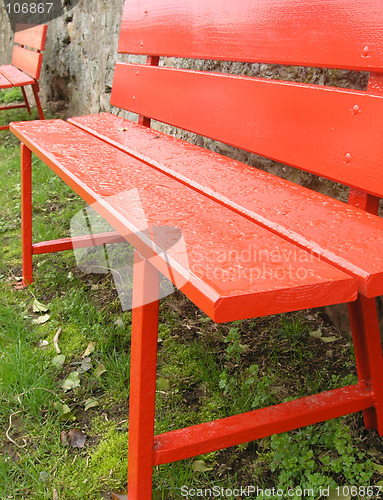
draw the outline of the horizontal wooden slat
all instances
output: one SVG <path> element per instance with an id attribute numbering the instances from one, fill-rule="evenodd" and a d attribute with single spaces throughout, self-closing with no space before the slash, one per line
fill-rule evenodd
<path id="1" fill-rule="evenodd" d="M 127 242 L 118 232 L 108 232 L 82 236 L 71 237 L 54 240 L 40 242 L 32 245 L 32 254 L 39 254 L 52 253 L 56 252 L 96 246 L 121 242 Z"/>
<path id="2" fill-rule="evenodd" d="M 362 410 L 371 407 L 373 403 L 373 393 L 364 382 L 354 386 L 349 386 L 324 393 L 306 397 L 267 408 L 260 409 L 226 418 L 164 433 L 155 437 L 154 446 L 154 465 L 162 464 L 196 456 L 228 447 L 288 431 Z"/>
<path id="3" fill-rule="evenodd" d="M 1 89 L 8 88 L 12 87 L 12 85 L 8 79 L 4 77 L 1 73 L 1 65 L 0 67 L 0 87 Z"/>
<path id="4" fill-rule="evenodd" d="M 23 108 L 27 108 L 26 104 L 25 103 L 23 104 L 13 104 L 4 106 L 0 106 L 0 110 L 15 109 Z"/>
<path id="5" fill-rule="evenodd" d="M 238 214 L 179 182 L 67 123 L 56 120 L 12 123 L 11 131 L 46 163 L 90 204 L 119 232 L 145 256 L 152 250 L 140 224 L 144 221 L 149 228 L 165 227 L 165 232 L 174 228 L 182 233 L 185 249 L 167 250 L 167 257 L 153 262 L 160 271 L 169 276 L 176 276 L 180 289 L 217 322 L 225 321 L 354 300 L 356 296 L 356 283 L 351 277 Z M 251 261 L 235 257 L 249 250 L 249 245 L 253 245 Z M 132 202 L 128 195 L 132 191 L 139 194 L 139 202 Z M 138 213 L 144 214 L 144 219 L 137 218 Z"/>
<path id="6" fill-rule="evenodd" d="M 32 77 L 37 80 L 39 79 L 42 63 L 43 57 L 42 53 L 37 52 L 24 48 L 18 46 L 14 46 L 12 60 L 12 64 Z"/>
<path id="7" fill-rule="evenodd" d="M 213 0 L 207 1 L 173 0 L 127 0 L 124 7 L 119 46 L 119 52 L 142 54 L 273 63 L 293 65 L 303 65 L 379 71 L 383 66 L 383 38 L 381 28 L 383 24 L 383 12 L 381 0 L 296 0 L 292 1 L 256 0 Z"/>
<path id="8" fill-rule="evenodd" d="M 16 24 L 15 34 L 14 38 L 14 42 L 18 44 L 23 45 L 39 50 L 44 50 L 45 46 L 48 25 L 36 25 L 20 24 Z"/>
<path id="9" fill-rule="evenodd" d="M 116 67 L 112 91 L 111 104 L 223 142 L 328 178 L 379 196 L 383 196 L 383 170 L 381 160 L 383 156 L 383 119 L 383 98 L 355 91 L 253 78 L 123 63 L 119 63 Z"/>
<path id="10" fill-rule="evenodd" d="M 12 65 L 2 65 L 0 68 L 0 73 L 14 86 L 21 86 L 30 85 L 34 83 L 34 79 L 16 67 Z"/>
<path id="11" fill-rule="evenodd" d="M 149 128 L 138 125 L 121 117 L 106 113 L 68 119 L 71 123 L 120 148 L 128 153 L 224 204 L 293 242 L 339 267 L 357 278 L 360 292 L 367 296 L 372 297 L 383 294 L 383 219 L 326 196 L 234 160 Z"/>

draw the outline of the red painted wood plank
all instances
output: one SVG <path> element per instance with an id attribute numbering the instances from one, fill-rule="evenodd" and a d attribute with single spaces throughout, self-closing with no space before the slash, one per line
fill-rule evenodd
<path id="1" fill-rule="evenodd" d="M 27 108 L 28 107 L 24 104 L 11 104 L 13 105 L 1 106 L 0 105 L 0 110 L 13 109 L 23 108 Z"/>
<path id="2" fill-rule="evenodd" d="M 32 242 L 32 160 L 31 152 L 23 143 L 20 147 L 21 185 L 21 236 L 22 258 L 22 282 L 20 283 L 20 287 L 27 286 L 33 282 Z"/>
<path id="3" fill-rule="evenodd" d="M 326 87 L 185 70 L 120 63 L 116 67 L 111 99 L 113 105 L 226 143 L 371 193 L 383 197 L 383 170 L 380 165 L 383 154 L 383 119 L 383 98 L 358 91 L 343 90 Z"/>
<path id="4" fill-rule="evenodd" d="M 301 0 L 277 2 L 270 0 L 211 0 L 207 2 L 191 2 L 187 0 L 130 0 L 125 2 L 119 45 L 119 52 L 140 54 L 274 63 L 292 65 L 303 65 L 379 71 L 383 66 L 383 38 L 381 34 L 383 15 L 381 0 L 355 0 L 351 2 L 344 0 Z"/>
<path id="5" fill-rule="evenodd" d="M 274 406 L 250 412 L 169 432 L 156 436 L 154 447 L 154 458 L 153 465 L 167 463 L 191 457 L 269 436 L 363 410 L 372 406 L 374 400 L 372 391 L 364 382 L 354 386 L 350 386 L 320 394 L 306 397 Z"/>
<path id="6" fill-rule="evenodd" d="M 106 232 L 97 234 L 74 237 L 71 237 L 47 241 L 36 243 L 32 245 L 32 255 L 50 253 L 61 251 L 70 250 L 76 248 L 83 248 L 126 241 L 118 232 Z"/>
<path id="7" fill-rule="evenodd" d="M 130 384 L 129 409 L 129 437 L 128 460 L 128 494 L 130 499 L 137 499 L 152 498 L 152 477 L 153 467 L 152 458 L 154 434 L 156 387 L 156 378 L 159 308 L 160 277 L 158 272 L 149 262 L 135 251 L 134 257 L 132 322 L 131 341 L 130 379 L 135 382 Z"/>
<path id="8" fill-rule="evenodd" d="M 0 73 L 11 82 L 13 86 L 19 86 L 32 85 L 35 81 L 28 75 L 24 73 L 16 67 L 12 65 L 2 65 L 0 68 Z"/>
<path id="9" fill-rule="evenodd" d="M 351 325 L 359 378 L 369 380 L 374 393 L 374 412 L 365 412 L 365 419 L 366 427 L 377 429 L 381 436 L 383 433 L 383 387 L 382 383 L 383 363 L 380 329 L 375 299 L 370 299 L 360 296 L 356 302 L 348 304 Z"/>
<path id="10" fill-rule="evenodd" d="M 371 297 L 383 294 L 383 220 L 364 211 L 277 177 L 273 175 L 151 129 L 139 125 L 111 114 L 104 113 L 70 119 L 71 123 L 120 148 L 135 157 L 202 192 L 248 217 L 288 240 L 321 256 L 324 260 L 331 262 L 357 278 L 360 292 Z"/>
<path id="11" fill-rule="evenodd" d="M 15 43 L 33 48 L 39 50 L 44 50 L 48 25 L 38 25 L 20 24 L 16 24 L 14 40 Z"/>
<path id="12" fill-rule="evenodd" d="M 0 87 L 1 89 L 8 88 L 12 87 L 12 85 L 6 77 L 1 74 L 1 65 L 0 68 Z"/>
<path id="13" fill-rule="evenodd" d="M 356 296 L 356 284 L 352 278 L 253 222 L 173 179 L 67 123 L 57 120 L 11 123 L 11 130 L 20 139 L 89 203 L 95 203 L 94 207 L 106 220 L 145 256 L 152 257 L 151 243 L 143 232 L 142 222 L 135 210 L 145 214 L 145 223 L 152 228 L 161 226 L 177 228 L 182 234 L 186 251 L 177 246 L 167 251 L 167 259 L 158 257 L 154 264 L 163 274 L 170 276 L 169 265 L 180 289 L 217 322 L 225 321 L 354 300 Z M 140 202 L 133 203 L 129 196 L 131 190 L 139 194 Z"/>
<path id="14" fill-rule="evenodd" d="M 34 78 L 35 80 L 39 79 L 42 63 L 43 58 L 43 54 L 41 53 L 17 46 L 14 46 L 12 59 L 11 63 L 18 68 Z"/>
<path id="15" fill-rule="evenodd" d="M 361 191 L 351 188 L 349 193 L 348 204 L 355 206 L 375 215 L 378 215 L 379 209 L 379 204 L 380 200 L 379 198 Z"/>

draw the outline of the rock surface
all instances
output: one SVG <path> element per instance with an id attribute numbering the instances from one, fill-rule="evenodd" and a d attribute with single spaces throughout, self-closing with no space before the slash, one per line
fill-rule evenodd
<path id="1" fill-rule="evenodd" d="M 109 102 L 113 75 L 114 65 L 117 58 L 117 45 L 123 4 L 121 0 L 81 0 L 72 10 L 69 2 L 63 2 L 67 4 L 66 14 L 49 22 L 46 47 L 40 81 L 42 105 L 51 112 L 66 110 L 66 115 L 78 115 L 111 109 Z M 9 63 L 12 54 L 13 34 L 2 2 L 0 9 L 0 24 L 2 28 L 0 35 L 0 45 L 6 49 L 0 53 L 0 64 Z"/>

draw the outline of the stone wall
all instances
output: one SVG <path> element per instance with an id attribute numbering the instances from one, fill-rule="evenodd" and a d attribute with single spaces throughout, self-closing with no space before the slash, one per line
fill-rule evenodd
<path id="1" fill-rule="evenodd" d="M 101 110 L 111 110 L 109 102 L 114 66 L 117 56 L 117 45 L 123 5 L 123 0 L 80 0 L 74 8 L 70 10 L 70 2 L 66 2 L 68 5 L 66 14 L 49 22 L 46 46 L 40 82 L 41 89 L 40 94 L 43 106 L 52 113 L 65 110 L 66 115 L 76 115 L 97 112 Z M 0 45 L 5 48 L 0 54 L 0 64 L 9 63 L 12 54 L 13 34 L 2 2 L 0 12 Z"/>
<path id="2" fill-rule="evenodd" d="M 1 25 L 0 34 L 0 46 L 3 48 L 0 52 L 0 64 L 8 64 L 10 61 L 12 53 L 13 35 L 11 28 L 5 9 L 4 5 L 1 1 L 0 8 L 0 27 Z"/>

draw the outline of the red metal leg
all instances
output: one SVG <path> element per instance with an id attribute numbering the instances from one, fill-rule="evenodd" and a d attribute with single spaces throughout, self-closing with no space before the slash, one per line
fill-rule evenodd
<path id="1" fill-rule="evenodd" d="M 159 294 L 159 272 L 137 252 L 135 252 L 134 265 L 131 355 L 129 419 L 128 493 L 129 500 L 151 500 L 152 490 L 153 452 L 156 378 Z"/>
<path id="2" fill-rule="evenodd" d="M 39 90 L 39 86 L 37 82 L 36 83 L 32 85 L 32 88 L 34 95 L 40 119 L 43 120 L 45 119 L 43 112 L 39 98 L 38 94 Z"/>
<path id="3" fill-rule="evenodd" d="M 23 277 L 21 286 L 27 286 L 33 282 L 32 261 L 32 195 L 31 162 L 31 151 L 21 142 L 21 215 L 22 219 L 21 223 L 22 251 L 22 275 Z"/>
<path id="4" fill-rule="evenodd" d="M 25 108 L 26 107 L 29 114 L 31 114 L 31 111 L 27 96 L 25 91 L 24 87 L 21 87 L 22 92 L 25 104 Z"/>
<path id="5" fill-rule="evenodd" d="M 367 429 L 377 429 L 380 435 L 383 435 L 383 360 L 381 340 L 375 298 L 367 298 L 360 295 L 357 301 L 349 303 L 349 311 L 358 372 L 359 380 L 365 380 L 371 385 L 373 394 L 374 408 L 370 408 L 364 411 L 364 416 L 365 424 Z"/>

